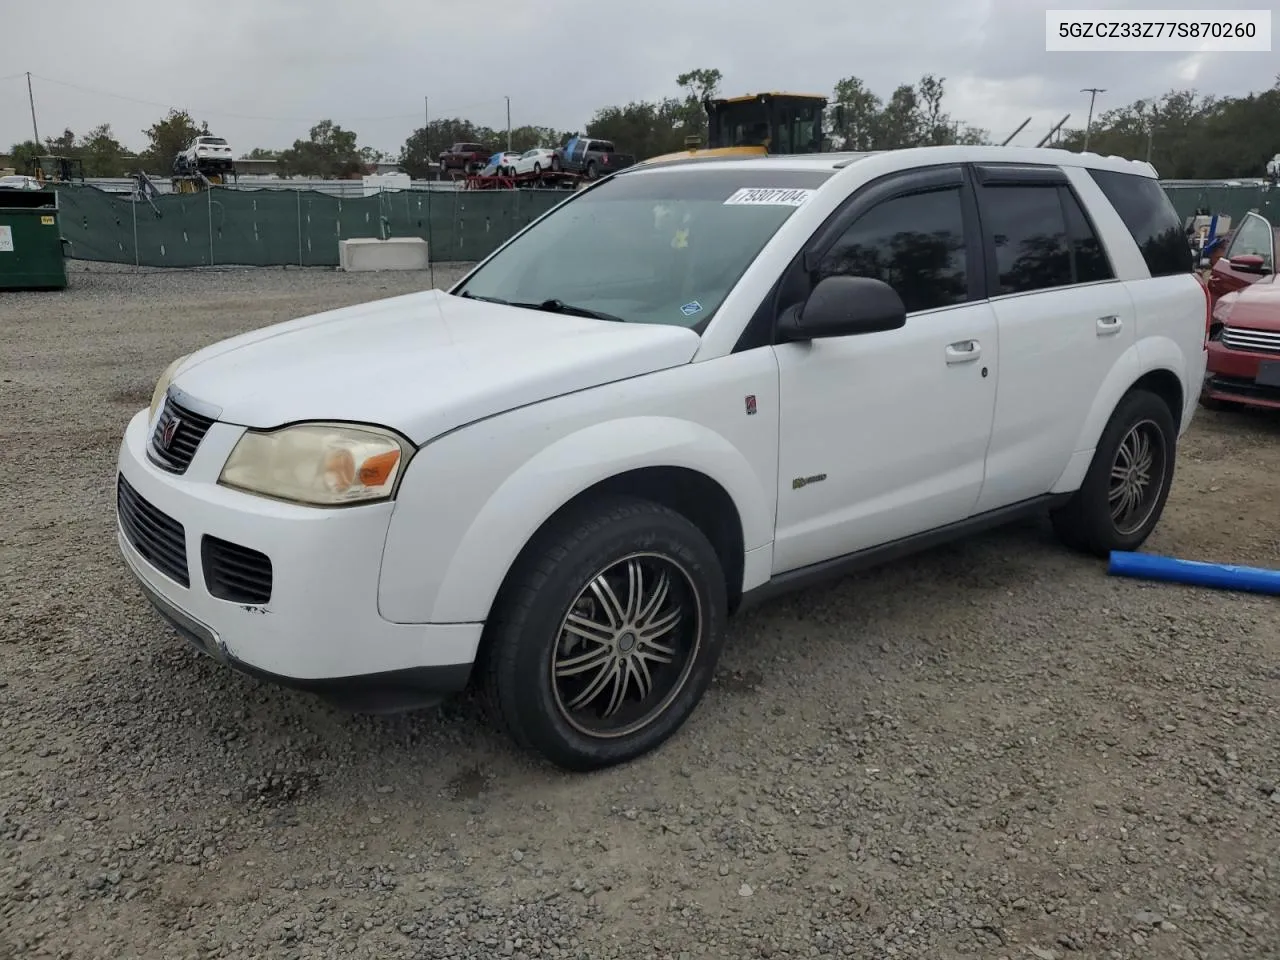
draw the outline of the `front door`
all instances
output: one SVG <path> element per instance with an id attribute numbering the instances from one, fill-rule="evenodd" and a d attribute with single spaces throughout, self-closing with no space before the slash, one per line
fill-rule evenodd
<path id="1" fill-rule="evenodd" d="M 1225 253 L 1214 265 L 1210 273 L 1209 282 L 1210 293 L 1215 301 L 1226 293 L 1244 288 L 1275 269 L 1274 244 L 1274 231 L 1271 223 L 1261 215 L 1251 212 L 1246 215 L 1236 230 Z M 1230 258 L 1243 255 L 1262 256 L 1265 274 L 1240 270 L 1231 265 Z"/>
<path id="2" fill-rule="evenodd" d="M 958 166 L 903 174 L 858 192 L 833 224 L 820 230 L 806 271 L 805 291 L 824 276 L 842 274 L 882 278 L 898 291 L 909 311 L 905 327 L 896 330 L 775 346 L 780 376 L 779 492 L 773 572 L 777 574 L 962 520 L 971 514 L 980 494 L 995 402 L 999 344 L 994 313 L 981 294 L 981 264 L 971 192 Z"/>

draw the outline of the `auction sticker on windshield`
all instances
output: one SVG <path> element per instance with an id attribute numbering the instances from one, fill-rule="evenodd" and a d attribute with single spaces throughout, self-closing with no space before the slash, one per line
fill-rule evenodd
<path id="1" fill-rule="evenodd" d="M 783 188 L 741 188 L 724 201 L 724 205 L 781 205 L 798 207 L 807 201 L 813 193 L 813 189 Z"/>

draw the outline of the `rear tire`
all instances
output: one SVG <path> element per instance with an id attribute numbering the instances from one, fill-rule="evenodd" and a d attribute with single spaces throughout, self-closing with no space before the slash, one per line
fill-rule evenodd
<path id="1" fill-rule="evenodd" d="M 1142 389 L 1132 391 L 1121 400 L 1103 432 L 1082 485 L 1065 505 L 1051 513 L 1052 525 L 1061 540 L 1074 549 L 1104 558 L 1112 551 L 1133 551 L 1144 543 L 1160 519 L 1172 484 L 1176 458 L 1177 430 L 1173 415 L 1162 398 Z"/>
<path id="2" fill-rule="evenodd" d="M 676 732 L 695 709 L 711 680 L 725 637 L 727 602 L 724 574 L 716 552 L 701 531 L 682 515 L 652 502 L 630 498 L 610 498 L 585 505 L 543 531 L 522 555 L 504 584 L 486 630 L 482 675 L 492 712 L 517 743 L 567 770 L 586 771 L 629 761 L 656 748 Z"/>

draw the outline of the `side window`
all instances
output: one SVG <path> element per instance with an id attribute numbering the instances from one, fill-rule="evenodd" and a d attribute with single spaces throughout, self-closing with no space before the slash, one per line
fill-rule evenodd
<path id="1" fill-rule="evenodd" d="M 986 242 L 994 246 L 997 268 L 997 285 L 992 295 L 1019 293 L 1065 286 L 1072 283 L 1071 251 L 1063 208 L 1056 184 L 1038 184 L 985 187 L 980 194 L 980 205 Z"/>
<path id="2" fill-rule="evenodd" d="M 885 281 L 900 294 L 909 313 L 961 303 L 968 299 L 968 278 L 961 197 L 959 187 L 900 196 L 877 205 L 858 218 L 824 255 L 817 268 L 817 280 L 834 275 L 873 277 Z"/>
<path id="3" fill-rule="evenodd" d="M 1126 225 L 1153 277 L 1174 275 L 1194 271 L 1194 257 L 1180 220 L 1168 196 L 1157 180 L 1142 175 L 1090 169 L 1090 174 Z"/>
<path id="4" fill-rule="evenodd" d="M 1269 222 L 1257 215 L 1248 214 L 1242 222 L 1235 235 L 1227 252 L 1228 257 L 1243 255 L 1259 255 L 1263 257 L 1265 267 L 1271 270 L 1273 266 L 1272 237 L 1273 230 Z"/>
<path id="5" fill-rule="evenodd" d="M 1088 283 L 1114 279 L 1115 275 L 1104 248 L 1090 223 L 1073 191 L 1067 187 L 1061 187 L 1060 191 L 1074 262 L 1076 283 Z"/>

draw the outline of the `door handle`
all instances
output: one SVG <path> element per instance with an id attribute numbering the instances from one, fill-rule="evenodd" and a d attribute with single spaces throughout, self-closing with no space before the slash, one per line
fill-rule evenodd
<path id="1" fill-rule="evenodd" d="M 966 340 L 953 343 L 946 347 L 946 363 L 951 364 L 967 363 L 977 360 L 981 355 L 981 344 L 976 340 Z"/>
<path id="2" fill-rule="evenodd" d="M 1113 315 L 1109 315 L 1098 318 L 1096 325 L 1098 336 L 1107 336 L 1117 334 L 1122 328 L 1122 320 L 1117 316 Z"/>

